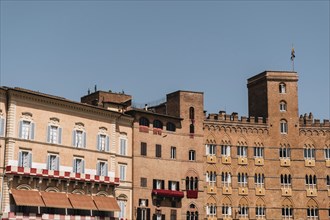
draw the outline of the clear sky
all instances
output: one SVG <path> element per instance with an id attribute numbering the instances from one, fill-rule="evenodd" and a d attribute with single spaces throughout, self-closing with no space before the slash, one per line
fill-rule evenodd
<path id="1" fill-rule="evenodd" d="M 214 113 L 224 109 L 228 113 L 237 112 L 244 116 L 248 116 L 247 93 L 246 83 L 248 78 L 265 70 L 292 70 L 290 55 L 292 43 L 296 52 L 295 69 L 299 74 L 299 114 L 313 112 L 315 118 L 329 118 L 329 83 L 329 0 L 319 1 L 191 1 L 105 1 L 17 1 L 1 0 L 1 86 L 21 87 L 67 98 L 78 102 L 81 96 L 86 95 L 89 87 L 93 92 L 95 84 L 101 90 L 126 93 L 133 95 L 134 101 L 141 104 L 161 99 L 168 93 L 178 90 L 190 90 L 204 92 L 204 106 L 208 113 Z"/>

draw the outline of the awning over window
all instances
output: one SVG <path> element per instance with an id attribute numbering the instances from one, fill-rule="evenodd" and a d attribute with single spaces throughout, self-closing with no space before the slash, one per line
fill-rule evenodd
<path id="1" fill-rule="evenodd" d="M 66 193 L 52 192 L 41 192 L 41 195 L 46 207 L 57 208 L 72 208 L 72 207 Z"/>
<path id="2" fill-rule="evenodd" d="M 44 207 L 45 205 L 38 191 L 28 190 L 21 190 L 11 189 L 11 192 L 17 206 L 37 206 Z"/>
<path id="3" fill-rule="evenodd" d="M 103 211 L 120 211 L 120 208 L 115 198 L 102 196 L 94 196 L 93 198 L 96 205 L 98 209 L 98 210 Z"/>
<path id="4" fill-rule="evenodd" d="M 94 210 L 98 210 L 97 209 L 95 205 L 91 196 L 76 194 L 68 194 L 69 198 L 70 201 L 74 209 Z"/>
<path id="5" fill-rule="evenodd" d="M 153 195 L 168 197 L 184 198 L 182 197 L 184 197 L 184 193 L 180 191 L 167 190 L 161 189 L 153 189 L 152 192 Z"/>

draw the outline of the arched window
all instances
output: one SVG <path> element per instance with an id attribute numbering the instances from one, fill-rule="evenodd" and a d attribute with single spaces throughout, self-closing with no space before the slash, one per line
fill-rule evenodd
<path id="1" fill-rule="evenodd" d="M 149 120 L 147 118 L 143 117 L 142 116 L 139 120 L 139 125 L 141 126 L 145 126 L 149 127 Z"/>
<path id="2" fill-rule="evenodd" d="M 285 101 L 281 101 L 280 104 L 280 111 L 283 112 L 287 111 L 287 103 Z"/>
<path id="3" fill-rule="evenodd" d="M 238 183 L 240 187 L 247 187 L 248 181 L 248 174 L 246 173 L 238 173 Z"/>
<path id="4" fill-rule="evenodd" d="M 193 190 L 197 191 L 198 189 L 198 178 L 196 177 L 188 177 L 187 175 L 186 180 L 186 190 Z"/>
<path id="5" fill-rule="evenodd" d="M 291 175 L 289 174 L 281 174 L 281 183 L 282 187 L 286 188 L 291 187 Z"/>
<path id="6" fill-rule="evenodd" d="M 280 130 L 281 134 L 287 134 L 288 132 L 288 125 L 286 120 L 282 119 L 280 122 Z"/>
<path id="7" fill-rule="evenodd" d="M 316 182 L 317 180 L 316 175 L 306 175 L 305 178 L 305 183 L 308 188 L 315 188 L 317 183 Z"/>
<path id="8" fill-rule="evenodd" d="M 163 129 L 163 125 L 161 121 L 157 120 L 154 120 L 153 122 L 153 126 L 154 128 Z"/>
<path id="9" fill-rule="evenodd" d="M 166 130 L 169 131 L 175 131 L 176 129 L 176 127 L 174 123 L 170 122 L 169 121 L 166 125 Z"/>
<path id="10" fill-rule="evenodd" d="M 195 118 L 195 114 L 194 116 L 195 111 L 194 113 L 194 109 L 195 108 L 191 107 L 189 109 L 189 118 L 190 120 L 194 120 Z"/>
<path id="11" fill-rule="evenodd" d="M 280 83 L 279 86 L 279 93 L 283 94 L 286 93 L 286 87 L 285 83 Z"/>
<path id="12" fill-rule="evenodd" d="M 225 186 L 230 186 L 231 184 L 231 173 L 229 172 L 222 172 L 221 177 L 222 181 L 222 185 Z"/>
<path id="13" fill-rule="evenodd" d="M 304 149 L 304 157 L 305 159 L 314 160 L 315 158 L 315 150 L 314 146 L 309 144 L 305 144 Z"/>
<path id="14" fill-rule="evenodd" d="M 264 174 L 262 173 L 256 173 L 255 176 L 255 183 L 256 187 L 264 187 Z"/>

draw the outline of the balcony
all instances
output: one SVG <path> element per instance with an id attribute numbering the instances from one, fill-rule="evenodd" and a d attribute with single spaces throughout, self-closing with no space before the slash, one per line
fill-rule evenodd
<path id="1" fill-rule="evenodd" d="M 306 196 L 310 197 L 314 197 L 317 196 L 317 189 L 315 188 L 308 188 L 306 191 Z"/>
<path id="2" fill-rule="evenodd" d="M 258 166 L 263 166 L 264 164 L 264 159 L 262 158 L 255 158 L 255 165 Z"/>
<path id="3" fill-rule="evenodd" d="M 214 164 L 217 162 L 217 159 L 215 155 L 207 155 L 207 163 Z"/>
<path id="4" fill-rule="evenodd" d="M 232 187 L 230 186 L 223 186 L 222 193 L 224 195 L 231 195 L 232 193 Z"/>
<path id="5" fill-rule="evenodd" d="M 192 199 L 197 199 L 198 197 L 198 190 L 187 190 L 186 193 L 186 197 Z"/>
<path id="6" fill-rule="evenodd" d="M 315 165 L 315 159 L 305 159 L 305 166 L 308 167 L 314 167 Z"/>
<path id="7" fill-rule="evenodd" d="M 168 190 L 162 189 L 153 189 L 152 191 L 152 195 L 156 197 L 163 197 L 178 198 L 180 199 L 184 197 L 184 193 L 181 191 Z"/>
<path id="8" fill-rule="evenodd" d="M 242 186 L 244 187 L 239 187 L 239 193 L 238 191 L 239 195 L 248 195 L 248 187 L 246 186 Z"/>
<path id="9" fill-rule="evenodd" d="M 256 187 L 255 192 L 257 196 L 264 196 L 265 194 L 265 188 L 263 187 Z"/>
<path id="10" fill-rule="evenodd" d="M 238 159 L 238 164 L 241 165 L 247 165 L 248 163 L 248 159 L 245 157 L 238 157 L 237 161 Z"/>
<path id="11" fill-rule="evenodd" d="M 208 185 L 207 188 L 207 193 L 210 194 L 216 194 L 216 186 Z"/>
<path id="12" fill-rule="evenodd" d="M 231 157 L 229 156 L 222 156 L 221 160 L 223 164 L 231 164 Z"/>
<path id="13" fill-rule="evenodd" d="M 282 193 L 282 196 L 292 196 L 292 189 L 290 188 L 283 188 L 281 189 Z"/>
<path id="14" fill-rule="evenodd" d="M 280 166 L 285 167 L 289 167 L 291 164 L 290 158 L 281 158 L 280 161 Z"/>

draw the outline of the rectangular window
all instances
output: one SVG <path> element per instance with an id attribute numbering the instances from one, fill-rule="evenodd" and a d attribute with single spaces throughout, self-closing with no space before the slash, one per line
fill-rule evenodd
<path id="1" fill-rule="evenodd" d="M 248 216 L 248 207 L 246 206 L 240 206 L 239 209 L 239 216 L 242 218 L 247 218 Z"/>
<path id="2" fill-rule="evenodd" d="M 108 166 L 107 162 L 103 161 L 99 161 L 97 164 L 97 175 L 100 176 L 108 176 Z"/>
<path id="3" fill-rule="evenodd" d="M 120 209 L 119 214 L 119 219 L 125 219 L 125 211 L 126 213 L 125 209 L 126 211 L 125 201 L 121 200 L 119 200 L 118 203 Z"/>
<path id="4" fill-rule="evenodd" d="M 164 180 L 162 180 L 154 179 L 153 182 L 153 189 L 164 189 Z"/>
<path id="5" fill-rule="evenodd" d="M 330 148 L 325 148 L 324 150 L 325 160 L 330 160 Z"/>
<path id="6" fill-rule="evenodd" d="M 259 158 L 263 158 L 264 150 L 264 148 L 262 147 L 254 147 L 254 157 Z"/>
<path id="7" fill-rule="evenodd" d="M 231 153 L 230 152 L 230 145 L 222 145 L 221 148 L 221 154 L 222 156 L 226 156 L 230 157 Z"/>
<path id="8" fill-rule="evenodd" d="M 265 207 L 263 207 L 259 206 L 255 208 L 255 212 L 256 216 L 258 219 L 266 217 L 265 216 Z"/>
<path id="9" fill-rule="evenodd" d="M 170 181 L 169 180 L 168 185 L 169 190 L 175 191 L 179 191 L 179 182 L 177 181 Z"/>
<path id="10" fill-rule="evenodd" d="M 227 172 L 223 172 L 221 176 L 222 181 L 222 185 L 225 186 L 230 186 L 231 184 L 231 174 Z"/>
<path id="11" fill-rule="evenodd" d="M 307 215 L 308 219 L 314 219 L 312 220 L 316 219 L 314 220 L 318 219 L 318 209 L 314 207 L 310 207 L 308 208 L 307 209 Z"/>
<path id="12" fill-rule="evenodd" d="M 104 134 L 99 134 L 97 137 L 97 149 L 100 151 L 104 151 L 109 152 L 110 150 L 110 141 L 109 136 L 108 136 Z"/>
<path id="13" fill-rule="evenodd" d="M 255 186 L 258 187 L 263 187 L 264 185 L 264 174 L 262 174 L 258 173 L 260 174 L 255 174 Z"/>
<path id="14" fill-rule="evenodd" d="M 176 147 L 173 147 L 172 145 L 171 149 L 171 153 L 170 158 L 172 159 L 176 159 Z"/>
<path id="15" fill-rule="evenodd" d="M 31 168 L 32 166 L 32 153 L 29 151 L 20 151 L 19 153 L 19 157 L 18 166 L 21 167 Z"/>
<path id="16" fill-rule="evenodd" d="M 304 157 L 305 159 L 314 160 L 315 158 L 315 149 L 313 148 L 304 148 Z"/>
<path id="17" fill-rule="evenodd" d="M 125 181 L 126 179 L 126 167 L 128 166 L 124 165 L 119 165 L 120 169 L 120 179 L 121 181 Z"/>
<path id="18" fill-rule="evenodd" d="M 232 211 L 230 206 L 226 205 L 225 205 L 223 206 L 222 207 L 222 213 L 223 217 L 230 217 L 232 215 Z"/>
<path id="19" fill-rule="evenodd" d="M 287 219 L 292 219 L 293 215 L 293 209 L 289 207 L 283 207 L 282 210 L 282 218 Z"/>
<path id="20" fill-rule="evenodd" d="M 147 187 L 147 178 L 141 177 L 140 180 L 140 186 L 143 187 Z"/>
<path id="21" fill-rule="evenodd" d="M 240 157 L 247 157 L 247 146 L 237 146 L 237 156 Z"/>
<path id="22" fill-rule="evenodd" d="M 74 130 L 73 133 L 73 146 L 79 148 L 85 148 L 86 146 L 86 133 L 84 131 L 80 130 Z"/>
<path id="23" fill-rule="evenodd" d="M 61 144 L 61 137 L 62 129 L 57 126 L 51 125 L 49 127 L 48 125 L 48 130 L 47 141 L 48 143 Z"/>
<path id="24" fill-rule="evenodd" d="M 120 155 L 127 155 L 127 151 L 126 153 L 127 150 L 126 148 L 127 142 L 127 140 L 122 138 L 120 140 Z"/>
<path id="25" fill-rule="evenodd" d="M 50 154 L 48 155 L 47 168 L 49 170 L 59 170 L 59 156 L 54 154 Z"/>
<path id="26" fill-rule="evenodd" d="M 147 156 L 147 143 L 143 142 L 141 142 L 141 155 L 143 156 Z"/>
<path id="27" fill-rule="evenodd" d="M 285 159 L 289 159 L 290 157 L 290 148 L 288 148 L 282 147 L 284 148 L 280 148 L 279 151 L 280 158 Z"/>
<path id="28" fill-rule="evenodd" d="M 248 176 L 247 173 L 238 173 L 238 183 L 240 187 L 247 187 L 248 180 Z"/>
<path id="29" fill-rule="evenodd" d="M 177 220 L 177 211 L 175 210 L 171 210 L 170 220 Z"/>
<path id="30" fill-rule="evenodd" d="M 161 156 L 161 145 L 157 144 L 156 145 L 156 157 L 160 158 Z"/>
<path id="31" fill-rule="evenodd" d="M 73 164 L 73 172 L 76 173 L 84 173 L 84 160 L 81 158 L 75 158 Z"/>
<path id="32" fill-rule="evenodd" d="M 206 155 L 216 155 L 216 145 L 212 145 L 208 144 L 206 146 Z"/>
<path id="33" fill-rule="evenodd" d="M 34 123 L 31 123 L 33 122 L 22 120 L 24 121 L 20 121 L 19 137 L 23 139 L 28 139 L 33 140 L 34 138 Z"/>
<path id="34" fill-rule="evenodd" d="M 189 153 L 189 161 L 195 161 L 196 159 L 195 151 L 194 150 L 190 150 Z"/>

